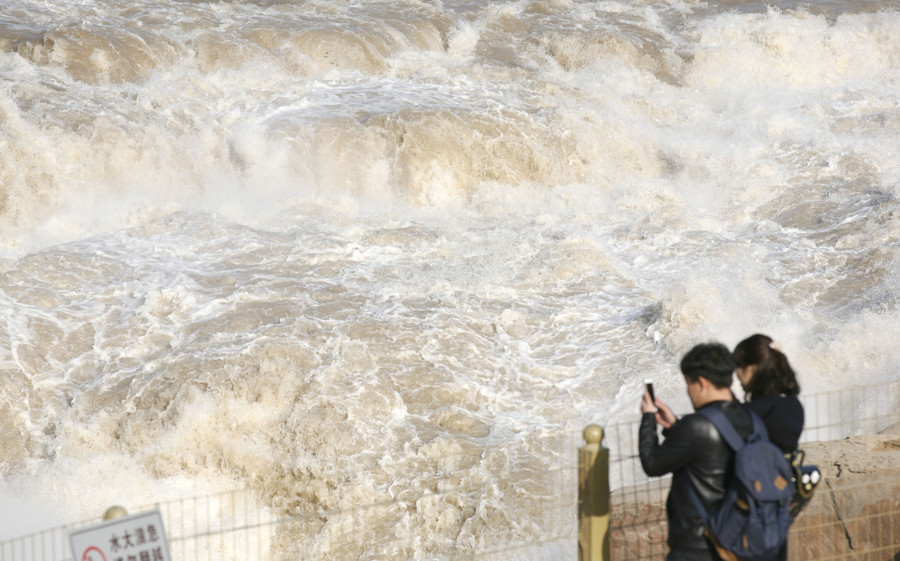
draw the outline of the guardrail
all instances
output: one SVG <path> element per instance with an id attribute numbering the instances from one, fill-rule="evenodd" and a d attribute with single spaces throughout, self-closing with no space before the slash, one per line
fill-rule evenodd
<path id="1" fill-rule="evenodd" d="M 662 560 L 666 555 L 664 502 L 669 480 L 645 477 L 637 455 L 637 421 L 606 426 L 600 443 L 597 439 L 599 427 L 586 429 L 584 434 L 559 434 L 542 440 L 544 463 L 530 462 L 519 471 L 466 486 L 454 486 L 451 473 L 443 483 L 379 503 L 299 515 L 249 489 L 147 505 L 127 505 L 131 513 L 158 507 L 162 513 L 173 559 L 177 561 L 386 560 L 552 560 L 569 559 Z M 829 478 L 827 474 L 812 502 L 791 530 L 790 559 L 891 559 L 900 547 L 900 481 L 885 477 L 870 481 Z M 900 381 L 802 397 L 808 416 L 802 442 L 842 439 L 850 435 L 875 434 L 900 421 Z M 71 559 L 67 534 L 74 529 L 100 520 L 71 524 L 0 542 L 0 561 L 62 561 Z M 534 442 L 515 452 L 527 459 Z M 885 501 L 873 505 L 871 499 L 884 491 Z"/>

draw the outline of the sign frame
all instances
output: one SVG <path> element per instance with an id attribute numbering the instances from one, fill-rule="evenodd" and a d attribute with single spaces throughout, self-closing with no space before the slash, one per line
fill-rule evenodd
<path id="1" fill-rule="evenodd" d="M 109 520 L 101 523 L 72 530 L 69 535 L 73 561 L 172 561 L 160 509 L 146 511 Z"/>

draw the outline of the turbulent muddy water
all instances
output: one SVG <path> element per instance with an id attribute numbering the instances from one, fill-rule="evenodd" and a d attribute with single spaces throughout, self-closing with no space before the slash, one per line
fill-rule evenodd
<path id="1" fill-rule="evenodd" d="M 252 488 L 262 500 L 286 497 L 301 512 L 379 502 L 420 485 L 422 473 L 449 472 L 462 484 L 516 469 L 506 451 L 549 434 L 578 433 L 587 422 L 614 423 L 636 419 L 643 378 L 655 378 L 658 395 L 684 412 L 688 406 L 676 362 L 695 343 L 716 338 L 731 346 L 756 331 L 776 337 L 798 371 L 805 393 L 895 379 L 900 361 L 893 351 L 900 328 L 900 10 L 897 2 L 500 1 L 454 2 L 10 0 L 0 14 L 0 515 L 0 539 L 95 515 L 113 503 L 140 504 L 232 488 Z"/>

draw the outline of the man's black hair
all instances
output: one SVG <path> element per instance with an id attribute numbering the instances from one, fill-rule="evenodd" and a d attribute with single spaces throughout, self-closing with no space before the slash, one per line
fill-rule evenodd
<path id="1" fill-rule="evenodd" d="M 681 370 L 685 377 L 692 381 L 696 381 L 701 376 L 707 379 L 719 388 L 727 388 L 731 386 L 733 373 L 736 368 L 736 363 L 730 350 L 722 344 L 717 342 L 698 344 L 685 354 L 680 363 Z"/>

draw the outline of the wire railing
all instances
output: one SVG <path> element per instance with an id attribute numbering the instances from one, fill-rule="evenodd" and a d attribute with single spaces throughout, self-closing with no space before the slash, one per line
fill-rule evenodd
<path id="1" fill-rule="evenodd" d="M 129 506 L 129 512 L 160 509 L 172 557 L 176 561 L 269 561 L 306 560 L 329 561 L 364 560 L 500 560 L 575 559 L 577 544 L 577 450 L 579 442 L 570 435 L 545 438 L 537 445 L 528 446 L 558 460 L 542 464 L 529 460 L 507 474 L 464 485 L 452 485 L 452 475 L 432 488 L 418 491 L 405 490 L 390 500 L 348 508 L 296 513 L 296 507 L 276 500 L 265 500 L 254 490 L 238 490 L 212 495 L 185 498 L 148 505 Z M 101 522 L 97 520 L 62 526 L 0 543 L 0 561 L 61 561 L 71 559 L 67 535 L 76 528 Z"/>
<path id="2" fill-rule="evenodd" d="M 491 560 L 516 561 L 578 559 L 578 449 L 583 443 L 581 433 L 547 437 L 537 446 L 532 442 L 516 453 L 527 459 L 539 447 L 540 459 L 466 485 L 455 485 L 450 473 L 442 483 L 418 490 L 407 490 L 381 502 L 350 508 L 301 512 L 250 489 L 129 507 L 133 513 L 157 507 L 163 516 L 173 561 L 260 561 Z M 894 559 L 900 548 L 900 473 L 884 472 L 878 479 L 825 477 L 811 502 L 792 528 L 789 546 L 790 559 Z M 648 478 L 641 469 L 637 453 L 638 420 L 606 426 L 603 444 L 609 451 L 611 558 L 617 560 L 662 560 L 667 553 L 665 507 L 669 478 Z M 802 397 L 808 418 L 801 443 L 836 441 L 853 435 L 876 434 L 900 422 L 900 381 Z M 72 530 L 100 520 L 71 524 L 0 542 L 0 561 L 70 561 L 68 535 Z"/>
<path id="3" fill-rule="evenodd" d="M 839 476 L 827 469 L 823 471 L 824 479 L 813 498 L 791 527 L 788 550 L 791 561 L 812 560 L 871 560 L 894 561 L 900 557 L 900 460 L 886 465 L 877 475 L 844 473 Z M 611 523 L 612 559 L 634 561 L 664 560 L 668 549 L 666 543 L 667 528 L 665 506 L 671 476 L 652 478 L 645 476 L 639 462 L 637 439 L 640 420 L 608 427 L 606 445 L 610 449 Z M 824 442 L 836 443 L 848 437 L 889 432 L 900 435 L 900 381 L 854 387 L 844 390 L 801 396 L 806 416 L 800 447 L 807 450 L 806 462 L 816 464 L 815 443 Z M 900 455 L 900 439 L 895 445 Z M 877 497 L 887 497 L 881 503 Z"/>

